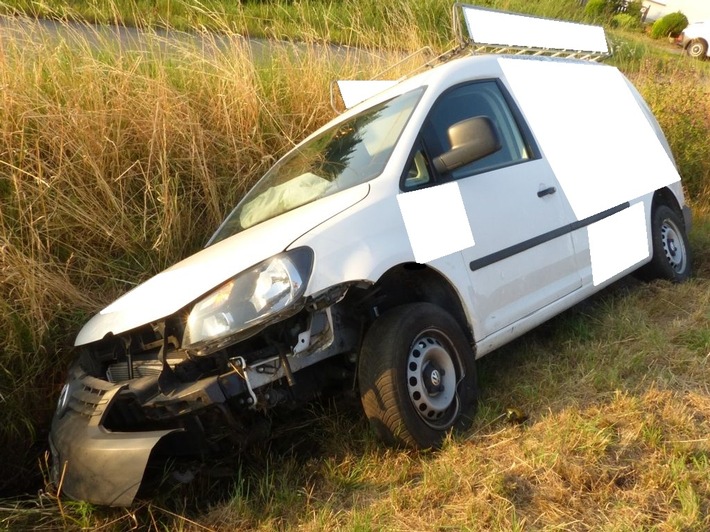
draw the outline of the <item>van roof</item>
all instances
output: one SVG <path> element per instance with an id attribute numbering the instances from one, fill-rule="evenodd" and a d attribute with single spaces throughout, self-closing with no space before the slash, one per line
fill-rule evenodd
<path id="1" fill-rule="evenodd" d="M 430 71 L 410 76 L 416 83 L 429 85 L 429 80 L 445 71 L 449 65 L 459 65 L 461 59 L 468 55 L 468 62 L 475 61 L 475 68 L 481 72 L 481 77 L 485 77 L 488 69 L 492 76 L 501 71 L 498 65 L 499 58 L 527 60 L 593 63 L 612 54 L 603 27 L 573 22 L 537 17 L 459 3 L 455 3 L 452 12 L 453 27 L 458 46 L 427 63 L 417 70 L 433 67 Z M 389 88 L 400 84 L 403 80 L 391 81 L 379 80 L 337 81 L 339 92 L 346 110 Z M 331 86 L 331 101 L 335 110 L 334 90 Z M 412 56 L 407 56 L 403 61 L 409 60 Z"/>
<path id="2" fill-rule="evenodd" d="M 452 85 L 454 80 L 460 78 L 470 79 L 475 78 L 484 79 L 502 77 L 503 73 L 501 66 L 502 62 L 509 61 L 552 63 L 563 65 L 570 65 L 583 66 L 591 68 L 615 68 L 610 66 L 595 62 L 572 58 L 508 54 L 496 55 L 487 54 L 483 55 L 471 55 L 453 59 L 428 69 L 413 76 L 387 82 L 376 82 L 368 88 L 374 92 L 366 94 L 370 81 L 356 82 L 351 83 L 362 83 L 362 90 L 355 85 L 351 88 L 339 81 L 339 86 L 343 100 L 347 104 L 349 99 L 356 102 L 347 108 L 361 109 L 360 103 L 370 106 L 408 91 L 421 86 L 427 86 L 431 87 L 443 84 Z M 356 91 L 354 95 L 345 95 L 346 90 L 352 90 Z M 470 74 L 475 70 L 475 76 Z M 357 94 L 358 89 L 363 92 Z"/>

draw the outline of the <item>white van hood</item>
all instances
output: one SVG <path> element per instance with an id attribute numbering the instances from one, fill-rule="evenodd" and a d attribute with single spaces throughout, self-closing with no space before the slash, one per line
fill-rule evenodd
<path id="1" fill-rule="evenodd" d="M 196 300 L 217 286 L 257 263 L 285 250 L 290 244 L 313 228 L 365 198 L 369 191 L 369 184 L 365 183 L 309 204 L 262 223 L 215 244 L 179 262 L 125 294 L 88 321 L 79 333 L 75 341 L 75 347 L 102 339 L 108 334 L 119 334 L 145 324 L 165 318 Z"/>

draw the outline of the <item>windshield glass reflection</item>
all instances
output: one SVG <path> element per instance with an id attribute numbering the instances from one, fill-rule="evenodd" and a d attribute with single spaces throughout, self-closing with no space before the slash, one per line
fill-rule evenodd
<path id="1" fill-rule="evenodd" d="M 373 107 L 323 132 L 287 155 L 268 171 L 265 175 L 247 194 L 222 224 L 208 244 L 214 244 L 245 229 L 316 200 L 375 178 L 382 172 L 390 157 L 398 139 L 423 91 L 418 89 Z"/>

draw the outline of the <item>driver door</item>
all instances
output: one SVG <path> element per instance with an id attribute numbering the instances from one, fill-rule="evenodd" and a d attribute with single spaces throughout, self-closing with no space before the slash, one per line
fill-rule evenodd
<path id="1" fill-rule="evenodd" d="M 475 244 L 462 251 L 471 286 L 466 296 L 475 319 L 474 327 L 478 341 L 512 324 L 581 287 L 582 283 L 575 257 L 571 234 L 566 229 L 573 220 L 572 212 L 552 170 L 542 157 L 522 119 L 515 109 L 503 86 L 496 81 L 482 81 L 461 85 L 444 93 L 433 107 L 421 133 L 421 149 L 415 150 L 409 170 L 403 182 L 404 190 L 457 181 Z M 443 175 L 437 175 L 432 164 L 423 164 L 451 149 L 448 130 L 451 125 L 475 116 L 486 116 L 493 122 L 502 147 L 490 155 Z"/>

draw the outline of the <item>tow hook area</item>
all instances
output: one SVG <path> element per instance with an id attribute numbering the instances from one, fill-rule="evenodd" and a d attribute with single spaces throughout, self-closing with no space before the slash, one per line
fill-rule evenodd
<path id="1" fill-rule="evenodd" d="M 255 406 L 257 403 L 257 398 L 249 379 L 249 376 L 247 370 L 248 367 L 246 362 L 243 357 L 239 356 L 240 357 L 235 357 L 229 360 L 230 365 L 239 376 L 243 379 L 250 397 L 246 401 L 247 406 Z"/>

